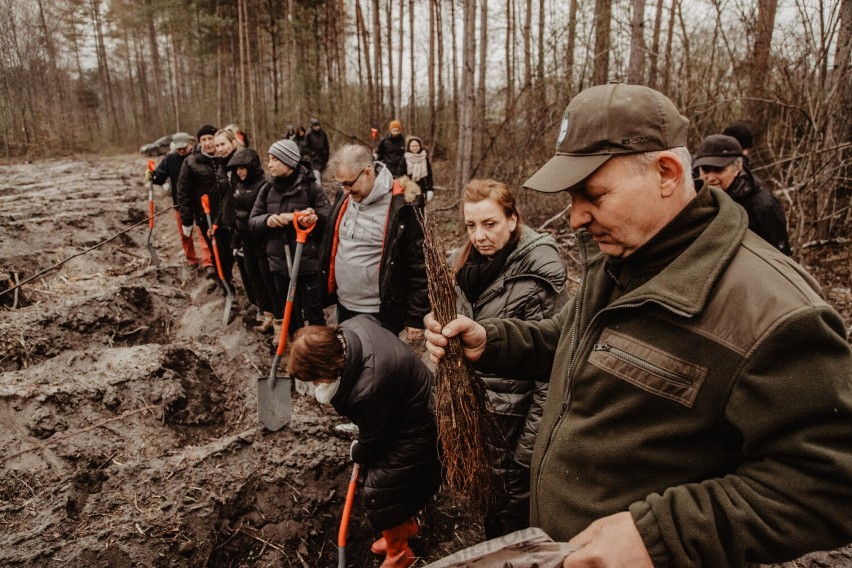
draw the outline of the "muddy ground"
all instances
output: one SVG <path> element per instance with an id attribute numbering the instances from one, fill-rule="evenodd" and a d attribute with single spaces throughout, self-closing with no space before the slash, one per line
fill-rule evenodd
<path id="1" fill-rule="evenodd" d="M 145 247 L 146 228 L 141 226 L 25 286 L 17 297 L 0 298 L 0 566 L 172 567 L 170 566 L 337 566 L 337 528 L 351 468 L 347 455 L 352 437 L 333 428 L 344 421 L 312 399 L 294 393 L 293 418 L 287 427 L 273 434 L 259 427 L 256 415 L 256 378 L 266 375 L 272 356 L 272 338 L 250 330 L 251 320 L 241 314 L 227 327 L 222 322 L 223 299 L 218 290 L 208 294 L 203 277 L 183 262 L 173 211 L 157 217 L 153 240 L 163 264 L 154 268 Z M 25 278 L 114 235 L 146 217 L 145 159 L 134 156 L 59 159 L 0 167 L 0 273 Z M 420 566 L 481 540 L 481 524 L 466 506 L 443 490 L 421 515 L 422 532 L 411 542 Z M 848 323 L 851 309 L 849 248 L 820 248 L 805 258 Z M 350 526 L 347 566 L 377 566 L 380 559 L 368 551 L 375 537 L 357 501 Z M 845 549 L 810 556 L 785 566 L 850 566 L 852 551 Z M 554 213 L 544 207 L 538 216 L 534 200 L 526 212 L 533 225 Z M 157 211 L 172 205 L 167 193 L 155 188 Z M 430 208 L 448 204 L 451 199 L 440 192 Z M 240 309 L 247 306 L 239 290 Z"/>

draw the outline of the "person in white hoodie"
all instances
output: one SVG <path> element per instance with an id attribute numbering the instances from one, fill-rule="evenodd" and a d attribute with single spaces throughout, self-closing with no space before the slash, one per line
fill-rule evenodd
<path id="1" fill-rule="evenodd" d="M 382 162 L 374 162 L 369 148 L 359 145 L 347 145 L 337 151 L 331 161 L 331 168 L 338 191 L 324 234 L 320 254 L 320 284 L 325 306 L 337 303 L 338 324 L 361 313 L 375 316 L 384 327 L 397 334 L 405 328 L 407 340 L 414 341 L 422 336 L 423 318 L 430 310 L 423 252 L 423 235 L 415 213 L 415 203 L 407 201 L 403 186 L 395 180 Z"/>

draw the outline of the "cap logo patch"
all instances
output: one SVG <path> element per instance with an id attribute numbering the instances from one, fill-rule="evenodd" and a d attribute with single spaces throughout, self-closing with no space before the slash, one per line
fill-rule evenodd
<path id="1" fill-rule="evenodd" d="M 561 146 L 564 142 L 567 136 L 569 128 L 569 120 L 568 116 L 564 116 L 562 120 L 558 137 L 557 144 L 557 148 Z"/>
<path id="2" fill-rule="evenodd" d="M 622 146 L 628 146 L 632 145 L 645 143 L 650 140 L 650 136 L 639 136 L 631 138 L 622 138 Z"/>

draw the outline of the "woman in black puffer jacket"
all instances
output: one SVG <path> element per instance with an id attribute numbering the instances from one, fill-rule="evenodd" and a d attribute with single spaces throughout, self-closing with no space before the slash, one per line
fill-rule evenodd
<path id="1" fill-rule="evenodd" d="M 469 240 L 456 257 L 453 264 L 459 302 L 458 312 L 478 321 L 487 318 L 516 318 L 524 320 L 542 320 L 554 314 L 564 300 L 562 294 L 566 281 L 566 271 L 551 235 L 536 232 L 522 224 L 512 193 L 506 185 L 498 181 L 474 179 L 469 182 L 463 194 L 463 209 Z M 489 505 L 484 521 L 485 536 L 489 539 L 528 527 L 530 512 L 530 461 L 547 391 L 547 383 L 481 374 L 500 423 L 507 446 L 495 448 L 492 463 L 495 477 L 501 481 L 495 501 Z"/>
<path id="2" fill-rule="evenodd" d="M 415 559 L 407 541 L 420 530 L 413 517 L 433 496 L 440 483 L 440 467 L 437 450 L 437 431 L 434 416 L 430 408 L 432 374 L 411 348 L 386 329 L 372 316 L 362 315 L 343 322 L 339 327 L 311 326 L 297 331 L 292 345 L 287 368 L 293 377 L 315 383 L 317 400 L 322 403 L 331 403 L 337 412 L 359 426 L 359 438 L 351 447 L 351 458 L 367 470 L 363 493 L 370 523 L 384 535 L 370 547 L 374 553 L 386 555 L 382 568 L 409 566 Z"/>
<path id="3" fill-rule="evenodd" d="M 275 284 L 265 250 L 266 238 L 250 229 L 249 222 L 250 215 L 258 195 L 263 187 L 269 183 L 262 168 L 260 158 L 255 149 L 243 148 L 235 152 L 227 164 L 228 169 L 237 180 L 230 201 L 234 219 L 233 225 L 234 231 L 233 247 L 237 250 L 242 250 L 243 259 L 241 267 L 244 271 L 242 275 L 246 289 L 251 291 L 250 297 L 255 299 L 258 310 L 263 314 L 262 322 L 255 329 L 261 332 L 269 332 L 272 328 L 274 305 Z"/>
<path id="4" fill-rule="evenodd" d="M 295 297 L 288 331 L 291 335 L 306 322 L 317 325 L 326 323 L 320 297 L 318 274 L 318 251 L 324 225 L 328 217 L 331 206 L 323 189 L 312 173 L 300 160 L 300 152 L 295 142 L 285 139 L 276 142 L 269 148 L 267 166 L 272 176 L 271 183 L 264 185 L 258 195 L 249 219 L 249 226 L 253 233 L 262 236 L 266 244 L 266 253 L 275 282 L 277 293 L 273 312 L 277 321 L 282 318 L 290 281 L 288 265 L 295 254 L 297 234 L 292 225 L 294 212 L 310 213 L 310 217 L 315 217 L 315 228 L 308 234 L 302 253 Z"/>

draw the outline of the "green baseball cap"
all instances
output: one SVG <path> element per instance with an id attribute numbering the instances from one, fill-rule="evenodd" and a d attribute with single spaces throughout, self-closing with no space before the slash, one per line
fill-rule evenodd
<path id="1" fill-rule="evenodd" d="M 564 112 L 557 142 L 556 155 L 523 184 L 526 188 L 548 193 L 564 191 L 583 181 L 613 156 L 664 150 L 687 146 L 688 119 L 680 114 L 672 101 L 660 92 L 644 86 L 619 83 L 611 83 L 587 88 L 572 99 Z"/>

